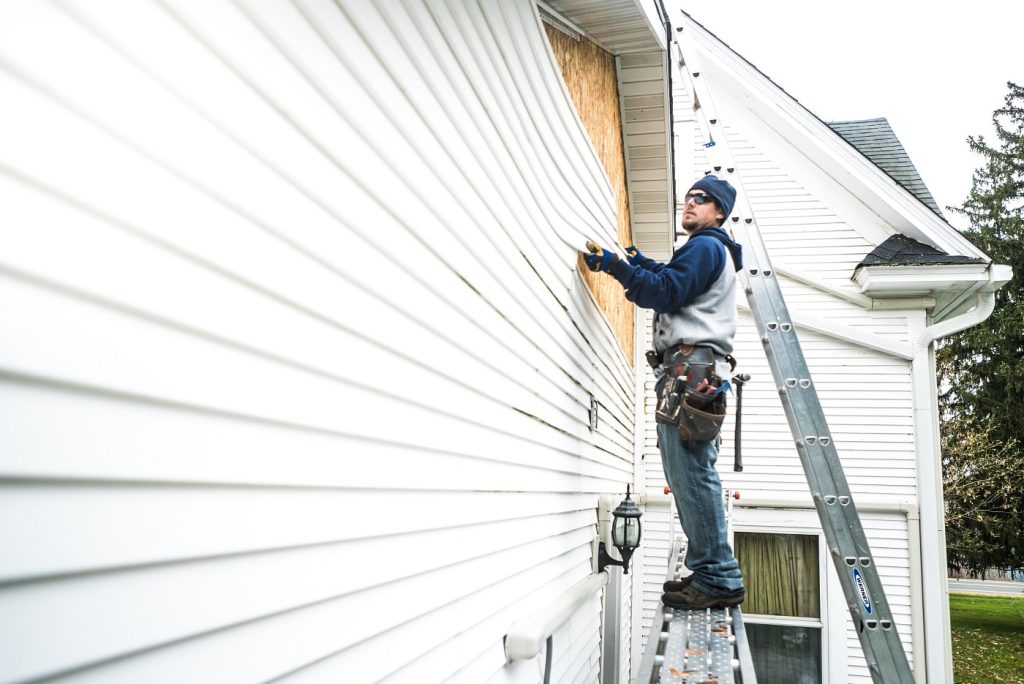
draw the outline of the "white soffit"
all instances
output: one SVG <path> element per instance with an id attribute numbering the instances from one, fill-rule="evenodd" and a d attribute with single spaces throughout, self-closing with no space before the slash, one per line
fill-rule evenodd
<path id="1" fill-rule="evenodd" d="M 664 49 L 664 30 L 658 21 L 655 0 L 547 0 L 538 3 L 541 8 L 549 8 L 585 31 L 588 37 L 616 56 L 633 52 L 647 52 Z"/>
<path id="2" fill-rule="evenodd" d="M 616 59 L 631 226 L 634 245 L 655 259 L 666 259 L 671 255 L 673 238 L 673 191 L 670 110 L 666 95 L 669 91 L 665 60 L 668 53 L 659 52 L 626 54 Z"/>
<path id="3" fill-rule="evenodd" d="M 819 119 L 757 69 L 683 12 L 679 16 L 670 17 L 688 32 L 700 51 L 705 71 L 713 71 L 719 88 L 728 88 L 745 107 L 794 146 L 811 161 L 871 209 L 895 231 L 955 255 L 973 256 L 988 260 L 987 256 L 905 189 L 897 183 Z"/>

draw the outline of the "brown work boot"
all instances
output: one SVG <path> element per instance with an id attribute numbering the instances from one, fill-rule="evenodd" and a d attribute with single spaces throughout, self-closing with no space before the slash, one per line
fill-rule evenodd
<path id="1" fill-rule="evenodd" d="M 678 580 L 672 580 L 664 582 L 663 587 L 663 592 L 677 592 L 682 591 L 685 587 L 689 585 L 693 578 L 692 574 L 681 578 Z"/>
<path id="2" fill-rule="evenodd" d="M 691 610 L 698 610 L 710 608 L 731 607 L 740 605 L 745 597 L 745 591 L 741 589 L 726 595 L 714 596 L 703 593 L 691 585 L 687 585 L 680 591 L 664 593 L 662 597 L 663 604 L 669 607 Z"/>

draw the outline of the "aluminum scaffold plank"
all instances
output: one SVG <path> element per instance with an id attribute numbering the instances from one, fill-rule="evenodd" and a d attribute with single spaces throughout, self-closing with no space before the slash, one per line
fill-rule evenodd
<path id="1" fill-rule="evenodd" d="M 718 684 L 757 684 L 742 619 L 742 613 L 738 607 L 695 610 L 668 608 L 660 602 L 638 672 L 637 682 L 641 684 L 697 684 L 703 682 L 714 682 Z M 685 548 L 677 538 L 670 552 L 667 580 L 676 578 L 682 565 Z"/>

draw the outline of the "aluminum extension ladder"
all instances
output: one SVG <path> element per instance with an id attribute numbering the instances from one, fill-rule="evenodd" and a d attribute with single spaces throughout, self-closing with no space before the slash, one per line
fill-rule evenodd
<path id="1" fill-rule="evenodd" d="M 693 610 L 670 608 L 659 603 L 640 665 L 635 684 L 695 684 L 699 682 L 714 682 L 718 684 L 757 684 L 740 607 Z M 669 556 L 667 579 L 679 579 L 686 550 L 680 538 L 675 538 Z"/>
<path id="2" fill-rule="evenodd" d="M 731 219 L 735 238 L 743 245 L 745 266 L 740 276 L 794 439 L 833 562 L 843 589 L 874 683 L 913 683 L 913 675 L 901 642 L 856 508 L 801 348 L 737 168 L 702 72 L 698 53 L 685 27 L 677 27 L 672 47 L 673 72 L 689 90 L 693 99 L 695 116 L 703 134 L 712 172 L 729 181 L 737 190 L 736 207 Z"/>

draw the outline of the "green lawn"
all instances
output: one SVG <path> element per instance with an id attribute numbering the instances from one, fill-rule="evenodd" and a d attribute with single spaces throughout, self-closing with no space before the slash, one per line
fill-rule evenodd
<path id="1" fill-rule="evenodd" d="M 980 684 L 1001 683 L 1024 684 L 1024 598 L 962 594 L 949 595 L 952 633 L 954 678 L 957 684 Z"/>

